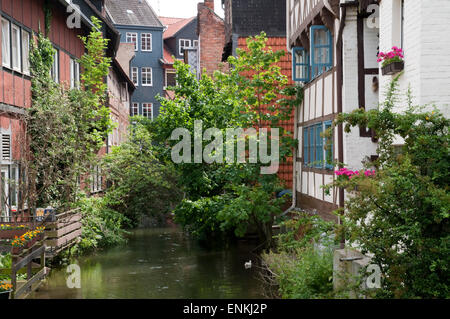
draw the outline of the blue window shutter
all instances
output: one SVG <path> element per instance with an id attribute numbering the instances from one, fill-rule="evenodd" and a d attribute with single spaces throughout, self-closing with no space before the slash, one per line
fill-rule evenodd
<path id="1" fill-rule="evenodd" d="M 294 47 L 292 50 L 292 59 L 293 63 L 292 68 L 292 77 L 294 81 L 307 82 L 309 81 L 310 68 L 309 63 L 309 55 L 306 50 L 302 47 Z"/>
<path id="2" fill-rule="evenodd" d="M 324 69 L 329 70 L 332 66 L 332 58 L 333 46 L 331 33 L 325 26 L 321 25 L 315 25 L 310 27 L 311 55 L 311 78 L 314 78 L 319 75 L 323 73 Z M 326 33 L 325 37 L 324 42 L 320 42 L 318 37 L 316 37 L 318 32 L 325 31 Z"/>
<path id="3" fill-rule="evenodd" d="M 309 149 L 310 161 L 309 159 L 310 166 L 312 166 L 314 161 L 314 126 L 310 126 L 312 127 L 309 127 L 309 141 L 310 139 Z"/>
<path id="4" fill-rule="evenodd" d="M 308 158 L 309 160 L 308 153 L 308 130 L 309 129 L 305 128 L 303 130 L 303 164 L 306 165 L 308 164 Z"/>
<path id="5" fill-rule="evenodd" d="M 332 162 L 334 161 L 334 155 L 333 157 L 334 150 L 333 139 L 331 136 L 330 140 L 331 139 L 330 149 L 327 149 L 325 155 L 326 155 L 325 162 L 325 168 L 328 169 L 332 170 L 334 167 Z M 328 122 L 324 122 L 324 129 L 326 130 L 332 126 L 332 122 L 330 121 L 326 121 Z"/>

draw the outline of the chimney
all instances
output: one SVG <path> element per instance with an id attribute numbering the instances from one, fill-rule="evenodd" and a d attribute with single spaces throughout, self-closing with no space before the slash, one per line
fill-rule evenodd
<path id="1" fill-rule="evenodd" d="M 204 0 L 204 4 L 208 7 L 213 11 L 214 11 L 214 0 Z"/>

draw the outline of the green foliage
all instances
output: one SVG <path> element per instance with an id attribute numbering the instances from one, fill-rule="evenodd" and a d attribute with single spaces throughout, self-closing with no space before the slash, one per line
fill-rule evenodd
<path id="1" fill-rule="evenodd" d="M 70 250 L 69 254 L 72 255 L 80 254 L 91 251 L 91 250 L 121 244 L 125 242 L 125 235 L 128 233 L 123 229 L 130 221 L 122 214 L 109 208 L 104 198 L 98 197 L 91 197 L 89 198 L 81 194 L 80 199 L 76 204 L 77 207 L 81 208 L 82 214 L 82 232 L 81 241 Z"/>
<path id="2" fill-rule="evenodd" d="M 314 216 L 310 216 L 305 213 L 300 213 L 299 215 L 288 221 L 283 225 L 287 228 L 287 232 L 278 236 L 278 240 L 277 251 L 263 254 L 262 257 L 265 264 L 271 275 L 271 278 L 279 288 L 279 293 L 283 299 L 309 299 L 328 298 L 333 297 L 333 248 L 334 242 L 332 234 L 334 230 L 333 223 L 323 221 L 320 217 Z"/>
<path id="3" fill-rule="evenodd" d="M 67 90 L 64 84 L 57 84 L 51 79 L 50 71 L 53 61 L 54 49 L 49 39 L 40 34 L 37 38 L 37 43 L 32 43 L 32 49 L 30 55 L 30 61 L 32 76 L 32 106 L 26 116 L 26 126 L 27 132 L 21 138 L 22 153 L 26 154 L 29 146 L 31 157 L 23 156 L 24 160 L 23 167 L 27 169 L 28 185 L 24 180 L 23 191 L 31 207 L 51 205 L 63 209 L 76 201 L 76 195 L 78 187 L 77 178 L 87 173 L 89 167 L 95 157 L 96 152 L 104 143 L 104 139 L 111 130 L 112 126 L 108 108 L 104 105 L 106 89 L 104 78 L 108 73 L 110 59 L 106 57 L 104 52 L 107 42 L 97 30 L 101 28 L 99 20 L 93 17 L 94 27 L 88 37 L 82 39 L 86 48 L 86 52 L 80 60 L 80 64 L 83 69 L 81 89 Z"/>
<path id="4" fill-rule="evenodd" d="M 106 206 L 124 214 L 131 222 L 130 226 L 136 226 L 142 216 L 154 216 L 168 213 L 181 199 L 181 193 L 176 186 L 176 175 L 170 162 L 163 162 L 156 156 L 151 137 L 149 132 L 142 123 L 135 118 L 136 124 L 131 127 L 129 140 L 117 147 L 113 148 L 112 153 L 106 155 L 101 162 L 102 171 L 110 185 L 106 192 L 104 199 Z"/>
<path id="5" fill-rule="evenodd" d="M 375 130 L 376 134 L 380 141 L 378 150 L 379 160 L 374 164 L 378 169 L 375 176 L 367 177 L 362 175 L 348 179 L 338 179 L 334 186 L 343 187 L 353 194 L 346 203 L 346 212 L 344 220 L 344 230 L 348 239 L 359 246 L 363 253 L 374 253 L 373 262 L 379 265 L 384 275 L 379 296 L 384 297 L 409 298 L 449 298 L 450 238 L 449 215 L 450 209 L 449 179 L 450 153 L 449 120 L 438 111 L 424 112 L 422 108 L 413 105 L 410 92 L 408 92 L 408 109 L 402 113 L 394 113 L 393 109 L 396 99 L 397 77 L 392 83 L 386 99 L 380 110 L 373 110 L 366 112 L 359 110 L 349 114 L 341 114 L 335 124 L 345 123 L 347 130 L 354 126 L 365 125 Z M 393 142 L 395 136 L 400 136 L 405 141 L 400 153 L 394 149 Z"/>
<path id="6" fill-rule="evenodd" d="M 287 86 L 288 81 L 276 64 L 284 52 L 274 52 L 266 46 L 267 38 L 263 35 L 248 39 L 248 51 L 238 50 L 238 58 L 230 57 L 229 62 L 231 66 L 229 73 L 216 72 L 213 79 L 204 73 L 199 81 L 190 71 L 190 67 L 176 60 L 175 65 L 177 72 L 177 86 L 172 88 L 175 93 L 174 99 L 160 99 L 162 106 L 160 116 L 149 126 L 161 150 L 158 154 L 167 161 L 171 161 L 171 149 L 179 142 L 170 139 L 172 132 L 178 128 L 186 128 L 194 137 L 194 121 L 203 120 L 203 130 L 210 128 L 218 128 L 226 137 L 226 129 L 243 128 L 278 128 L 280 132 L 280 163 L 292 154 L 292 148 L 295 143 L 290 133 L 283 130 L 281 123 L 290 117 L 294 105 L 302 100 L 302 89 Z M 174 165 L 180 176 L 179 182 L 186 194 L 186 199 L 176 210 L 177 220 L 184 226 L 201 237 L 215 236 L 215 232 L 221 233 L 235 230 L 235 235 L 244 236 L 249 226 L 255 226 L 262 240 L 271 245 L 271 226 L 275 217 L 281 213 L 281 207 L 287 198 L 275 199 L 275 192 L 284 189 L 275 174 L 260 176 L 261 167 L 265 166 L 260 162 L 253 164 L 248 163 L 232 164 L 225 161 L 227 148 L 236 146 L 237 136 L 233 142 L 224 146 L 222 163 L 200 164 L 181 163 Z M 202 209 L 207 209 L 207 218 L 202 218 Z M 279 94 L 284 94 L 287 98 L 279 99 Z M 204 141 L 203 149 L 210 142 Z M 244 140 L 248 147 L 249 138 Z M 194 155 L 194 146 L 190 152 Z M 249 77 L 248 72 L 253 72 Z"/>

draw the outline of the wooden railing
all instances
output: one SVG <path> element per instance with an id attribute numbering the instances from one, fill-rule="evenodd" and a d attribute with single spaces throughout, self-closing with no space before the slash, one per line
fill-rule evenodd
<path id="1" fill-rule="evenodd" d="M 80 209 L 76 209 L 70 211 L 59 214 L 56 214 L 53 221 L 45 223 L 46 230 L 45 231 L 47 239 L 46 242 L 48 256 L 51 257 L 57 254 L 62 250 L 67 248 L 76 242 L 80 238 L 82 231 L 82 226 L 81 222 L 82 216 Z"/>

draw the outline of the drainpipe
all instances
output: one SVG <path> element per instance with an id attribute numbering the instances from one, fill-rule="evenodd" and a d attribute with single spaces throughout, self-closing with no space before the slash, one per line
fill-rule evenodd
<path id="1" fill-rule="evenodd" d="M 296 156 L 298 152 L 298 143 L 296 143 L 293 152 L 293 157 L 292 155 L 293 161 L 293 166 L 292 195 L 292 203 L 290 207 L 284 212 L 283 212 L 281 216 L 284 216 L 296 208 L 296 191 L 297 187 L 296 186 L 297 182 L 296 171 Z M 297 116 L 298 112 L 297 111 L 297 107 L 295 108 L 294 117 L 294 140 L 297 140 L 298 136 Z"/>

